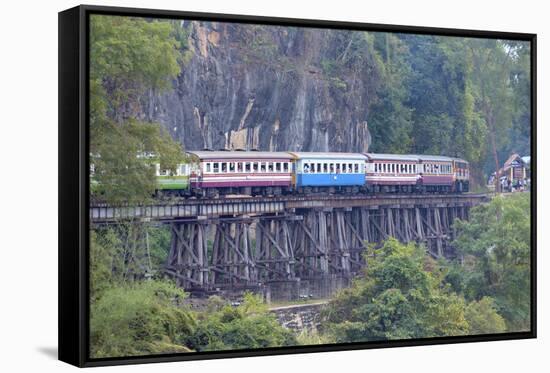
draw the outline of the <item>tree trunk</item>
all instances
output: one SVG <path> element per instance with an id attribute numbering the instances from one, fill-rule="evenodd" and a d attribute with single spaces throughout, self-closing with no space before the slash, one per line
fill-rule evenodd
<path id="1" fill-rule="evenodd" d="M 491 145 L 494 160 L 495 164 L 495 190 L 497 193 L 501 192 L 500 184 L 499 163 L 497 148 L 496 141 L 496 130 L 495 126 L 494 119 L 490 110 L 486 109 L 486 114 L 487 122 L 489 129 L 489 134 Z"/>

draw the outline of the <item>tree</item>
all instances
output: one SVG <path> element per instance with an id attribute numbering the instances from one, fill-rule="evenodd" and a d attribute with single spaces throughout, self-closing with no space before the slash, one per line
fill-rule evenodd
<path id="1" fill-rule="evenodd" d="M 212 299 L 208 307 L 209 311 L 199 315 L 196 333 L 182 340 L 183 343 L 198 351 L 249 349 L 297 345 L 296 337 L 288 330 L 279 325 L 274 315 L 270 313 L 260 297 L 251 293 L 245 293 L 243 303 L 236 307 L 225 304 L 218 298 Z"/>
<path id="2" fill-rule="evenodd" d="M 524 331 L 530 329 L 530 257 L 531 253 L 530 238 L 530 196 L 527 192 L 507 197 L 497 196 L 490 203 L 477 206 L 471 210 L 469 221 L 456 221 L 455 226 L 458 233 L 457 237 L 453 244 L 463 258 L 462 265 L 463 272 L 462 285 L 464 293 L 468 300 L 477 301 L 486 296 L 492 297 L 495 301 L 495 306 L 499 313 L 504 317 L 508 331 Z"/>
<path id="3" fill-rule="evenodd" d="M 411 138 L 413 127 L 411 117 L 413 110 L 407 104 L 410 94 L 411 68 L 407 61 L 409 51 L 405 43 L 397 36 L 387 33 L 373 33 L 369 36 L 372 40 L 372 51 L 377 69 L 380 73 L 380 83 L 369 108 L 368 123 L 373 139 L 371 151 L 391 153 L 405 153 L 410 152 L 412 143 Z"/>
<path id="4" fill-rule="evenodd" d="M 465 316 L 469 326 L 469 335 L 479 334 L 501 333 L 506 331 L 506 325 L 504 319 L 498 313 L 494 305 L 494 300 L 489 297 L 483 297 L 478 301 L 474 301 L 468 304 L 465 312 Z"/>
<path id="5" fill-rule="evenodd" d="M 154 155 L 156 161 L 160 163 L 162 168 L 174 170 L 178 163 L 184 160 L 181 148 L 159 124 L 148 122 L 143 119 L 141 99 L 147 91 L 160 92 L 170 88 L 172 79 L 176 77 L 181 70 L 178 61 L 183 58 L 178 48 L 183 44 L 175 38 L 182 36 L 173 31 L 177 24 L 166 21 L 149 21 L 139 18 L 97 15 L 92 15 L 90 22 L 90 148 L 94 171 L 94 180 L 98 186 L 97 190 L 108 202 L 142 202 L 152 195 L 156 187 L 155 172 L 150 155 Z"/>
<path id="6" fill-rule="evenodd" d="M 465 50 L 467 57 L 473 61 L 472 78 L 475 83 L 474 98 L 487 127 L 488 138 L 495 169 L 497 173 L 496 184 L 496 191 L 500 190 L 499 176 L 498 172 L 501 166 L 499 159 L 499 150 L 508 140 L 507 135 L 512 125 L 513 119 L 513 93 L 510 82 L 511 67 L 513 63 L 512 48 L 501 41 L 493 39 L 470 39 Z"/>
<path id="7" fill-rule="evenodd" d="M 465 318 L 465 300 L 453 292 L 442 282 L 443 278 L 437 265 L 430 272 L 425 268 L 427 265 L 424 247 L 411 244 L 404 245 L 393 239 L 388 239 L 379 250 L 370 249 L 372 258 L 368 258 L 368 265 L 364 276 L 356 281 L 353 286 L 340 292 L 323 313 L 327 331 L 336 342 L 350 342 L 395 339 L 422 338 L 465 334 L 468 330 L 468 324 Z"/>
<path id="8" fill-rule="evenodd" d="M 90 353 L 93 358 L 131 356 L 164 353 L 174 353 L 189 352 L 189 348 L 179 342 L 195 331 L 195 319 L 193 313 L 181 304 L 186 296 L 182 290 L 167 282 L 147 281 L 128 285 L 117 285 L 105 291 L 101 298 L 91 304 L 90 314 Z"/>

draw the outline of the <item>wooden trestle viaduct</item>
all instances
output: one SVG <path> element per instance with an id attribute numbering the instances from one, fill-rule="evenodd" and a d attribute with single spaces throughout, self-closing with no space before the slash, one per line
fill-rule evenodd
<path id="1" fill-rule="evenodd" d="M 99 205 L 90 207 L 91 225 L 114 224 L 122 220 L 145 222 L 154 221 L 171 226 L 171 246 L 164 272 L 174 278 L 179 286 L 192 292 L 241 291 L 245 289 L 260 290 L 274 298 L 289 299 L 305 295 L 322 297 L 347 284 L 366 264 L 364 254 L 367 243 L 378 243 L 389 237 L 394 237 L 403 242 L 422 242 L 434 257 L 453 257 L 453 250 L 449 243 L 456 235 L 451 225 L 455 219 L 468 219 L 470 208 L 486 200 L 486 195 L 458 195 L 313 196 L 301 197 L 291 196 L 187 200 L 174 203 L 159 203 L 154 205 L 117 207 Z"/>

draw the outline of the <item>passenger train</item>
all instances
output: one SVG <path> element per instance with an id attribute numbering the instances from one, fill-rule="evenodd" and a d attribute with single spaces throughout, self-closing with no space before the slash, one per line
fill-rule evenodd
<path id="1" fill-rule="evenodd" d="M 272 195 L 326 193 L 362 193 L 366 194 L 385 193 L 461 193 L 469 191 L 469 163 L 463 159 L 441 156 L 362 153 L 232 151 L 187 151 L 191 163 L 179 165 L 175 173 L 161 170 L 156 164 L 159 194 L 172 194 L 185 197 L 214 197 L 222 195 Z"/>

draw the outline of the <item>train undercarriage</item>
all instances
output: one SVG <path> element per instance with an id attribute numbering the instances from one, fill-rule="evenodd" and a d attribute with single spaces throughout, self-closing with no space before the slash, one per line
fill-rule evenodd
<path id="1" fill-rule="evenodd" d="M 245 196 L 260 197 L 290 195 L 345 195 L 356 194 L 373 195 L 396 194 L 440 194 L 465 193 L 469 191 L 469 187 L 468 182 L 457 181 L 451 185 L 424 185 L 420 184 L 412 185 L 385 185 L 381 184 L 360 186 L 310 186 L 294 188 L 278 186 L 258 187 L 240 187 L 208 188 L 191 188 L 183 190 L 158 190 L 155 196 L 157 198 L 221 198 L 233 196 Z"/>

